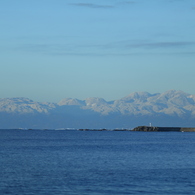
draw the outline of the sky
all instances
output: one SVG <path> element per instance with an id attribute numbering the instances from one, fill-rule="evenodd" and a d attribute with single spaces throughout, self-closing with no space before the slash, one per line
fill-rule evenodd
<path id="1" fill-rule="evenodd" d="M 150 93 L 161 93 L 171 89 L 180 90 L 190 94 L 195 94 L 194 80 L 195 70 L 195 0 L 189 0 L 16 0 L 0 0 L 0 98 L 24 97 L 41 102 L 58 102 L 64 98 L 75 98 L 83 100 L 90 97 L 101 97 L 108 101 L 122 98 L 133 92 L 146 91 Z"/>

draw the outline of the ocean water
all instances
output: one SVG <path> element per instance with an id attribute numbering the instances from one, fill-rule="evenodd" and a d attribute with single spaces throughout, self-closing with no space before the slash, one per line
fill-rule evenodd
<path id="1" fill-rule="evenodd" d="M 60 195 L 98 195 L 115 194 L 119 195 L 128 194 L 147 194 L 164 195 L 195 194 L 195 133 L 179 132 L 155 132 L 101 131 L 75 131 L 35 130 L 0 130 L 0 194 L 21 195 L 51 195 L 55 194 Z"/>

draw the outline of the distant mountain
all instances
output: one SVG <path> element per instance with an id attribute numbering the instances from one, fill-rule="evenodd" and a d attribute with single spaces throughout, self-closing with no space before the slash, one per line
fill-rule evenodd
<path id="1" fill-rule="evenodd" d="M 56 108 L 56 104 L 52 103 L 44 103 L 34 102 L 31 100 L 27 98 L 2 98 L 4 99 L 0 99 L 0 112 L 13 113 L 24 114 L 31 113 L 35 114 L 36 113 L 49 113 L 49 111 L 55 108 Z"/>
<path id="2" fill-rule="evenodd" d="M 127 96 L 120 99 L 108 102 L 101 98 L 88 98 L 84 100 L 81 100 L 69 98 L 62 99 L 58 104 L 45 102 L 35 102 L 27 98 L 6 98 L 0 99 L 0 128 L 132 128 L 139 125 L 148 125 L 150 122 L 156 126 L 189 126 L 187 127 L 195 126 L 195 95 L 185 93 L 182 91 L 171 90 L 161 93 L 151 94 L 147 92 L 138 92 L 132 93 Z"/>

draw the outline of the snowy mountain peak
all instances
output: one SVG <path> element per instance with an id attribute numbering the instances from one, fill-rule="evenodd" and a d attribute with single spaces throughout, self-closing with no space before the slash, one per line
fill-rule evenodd
<path id="1" fill-rule="evenodd" d="M 97 105 L 95 106 L 99 105 L 103 105 L 108 103 L 102 98 L 91 97 L 93 98 L 89 98 L 85 99 L 85 102 L 87 106 L 93 105 Z"/>
<path id="2" fill-rule="evenodd" d="M 83 105 L 84 103 L 85 102 L 77 99 L 69 98 L 64 98 L 66 99 L 62 99 L 58 104 L 59 106 L 68 105 Z"/>
<path id="3" fill-rule="evenodd" d="M 131 103 L 129 102 L 139 101 L 143 102 L 147 101 L 148 98 L 152 96 L 150 93 L 146 92 L 136 92 L 132 93 L 125 97 L 119 100 L 127 102 Z"/>

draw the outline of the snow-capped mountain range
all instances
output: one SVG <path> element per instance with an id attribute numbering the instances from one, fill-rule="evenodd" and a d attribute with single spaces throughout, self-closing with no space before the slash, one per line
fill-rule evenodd
<path id="1" fill-rule="evenodd" d="M 29 128 L 54 128 L 65 127 L 63 128 L 73 127 L 77 128 L 90 127 L 97 128 L 101 127 L 112 128 L 116 127 L 121 128 L 133 127 L 134 125 L 141 125 L 144 123 L 151 122 L 158 123 L 155 125 L 176 125 L 195 126 L 195 95 L 188 94 L 182 91 L 171 90 L 161 93 L 151 94 L 147 92 L 136 92 L 132 93 L 127 96 L 120 99 L 108 102 L 102 98 L 88 98 L 84 100 L 81 100 L 69 98 L 62 99 L 59 103 L 35 102 L 27 98 L 4 98 L 0 99 L 0 128 L 18 128 L 25 125 Z"/>

